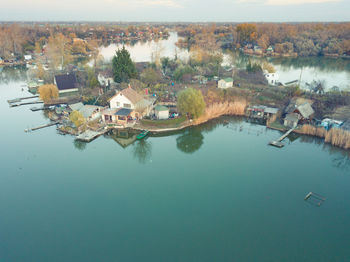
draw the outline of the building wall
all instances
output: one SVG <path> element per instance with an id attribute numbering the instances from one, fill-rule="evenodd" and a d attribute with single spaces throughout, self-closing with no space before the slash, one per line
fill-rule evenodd
<path id="1" fill-rule="evenodd" d="M 155 111 L 155 116 L 156 114 L 157 119 L 161 120 L 162 119 L 168 119 L 169 117 L 169 111 Z"/>
<path id="2" fill-rule="evenodd" d="M 269 85 L 277 85 L 277 84 L 279 80 L 279 75 L 276 73 L 267 73 L 269 74 L 265 74 L 265 77 L 268 82 Z"/>
<path id="3" fill-rule="evenodd" d="M 59 93 L 63 93 L 76 92 L 78 91 L 78 88 L 75 88 L 71 89 L 59 90 Z"/>
<path id="4" fill-rule="evenodd" d="M 131 103 L 131 101 L 121 94 L 119 94 L 115 96 L 110 100 L 110 108 L 123 108 L 124 106 L 124 104 L 129 104 L 131 105 L 130 109 L 135 109 L 135 107 L 133 103 Z M 118 104 L 119 102 L 119 106 Z"/>
<path id="5" fill-rule="evenodd" d="M 233 87 L 233 82 L 227 82 L 223 80 L 219 80 L 221 81 L 218 81 L 218 88 L 228 88 Z"/>

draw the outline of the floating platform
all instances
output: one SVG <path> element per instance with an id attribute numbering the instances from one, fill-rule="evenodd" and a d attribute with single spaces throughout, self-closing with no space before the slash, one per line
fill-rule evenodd
<path id="1" fill-rule="evenodd" d="M 304 198 L 305 201 L 312 205 L 317 206 L 321 206 L 326 199 L 326 198 L 318 194 L 313 192 L 309 192 Z"/>
<path id="2" fill-rule="evenodd" d="M 109 130 L 104 130 L 99 132 L 97 131 L 88 130 L 76 136 L 76 140 L 79 140 L 85 142 L 90 142 L 98 137 L 103 134 L 107 132 Z"/>
<path id="3" fill-rule="evenodd" d="M 270 144 L 268 145 L 274 146 L 280 148 L 284 147 L 284 144 L 282 142 L 276 141 L 272 141 L 268 143 Z"/>

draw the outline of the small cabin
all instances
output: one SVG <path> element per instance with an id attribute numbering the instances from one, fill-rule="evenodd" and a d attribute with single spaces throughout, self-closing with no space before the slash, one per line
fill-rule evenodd
<path id="1" fill-rule="evenodd" d="M 233 86 L 233 79 L 231 78 L 224 78 L 226 79 L 222 79 L 218 81 L 218 88 L 224 89 L 228 88 L 232 88 Z"/>
<path id="2" fill-rule="evenodd" d="M 157 105 L 154 109 L 155 115 L 158 120 L 162 120 L 170 118 L 169 117 L 169 108 L 165 107 L 167 106 Z"/>

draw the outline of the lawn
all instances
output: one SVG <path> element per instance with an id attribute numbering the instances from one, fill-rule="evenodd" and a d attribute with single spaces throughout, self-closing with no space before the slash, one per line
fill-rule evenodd
<path id="1" fill-rule="evenodd" d="M 155 128 L 175 128 L 181 126 L 186 120 L 186 116 L 181 116 L 181 117 L 173 119 L 161 120 L 145 120 L 147 119 L 140 120 L 140 122 L 142 126 L 150 128 L 150 127 Z"/>

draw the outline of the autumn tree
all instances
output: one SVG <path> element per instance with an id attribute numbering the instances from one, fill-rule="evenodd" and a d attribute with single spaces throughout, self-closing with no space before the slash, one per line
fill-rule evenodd
<path id="1" fill-rule="evenodd" d="M 63 69 L 65 65 L 69 63 L 72 59 L 71 55 L 71 51 L 70 40 L 63 35 L 62 33 L 59 33 L 55 35 L 51 35 L 48 40 L 47 53 L 51 66 L 54 70 L 58 68 Z"/>
<path id="2" fill-rule="evenodd" d="M 177 107 L 181 113 L 185 114 L 189 114 L 192 118 L 197 118 L 203 114 L 205 110 L 205 104 L 203 96 L 201 91 L 196 89 L 190 88 L 188 88 L 180 92 L 178 96 Z"/>
<path id="3" fill-rule="evenodd" d="M 161 77 L 157 71 L 150 67 L 148 68 L 146 68 L 141 74 L 141 80 L 149 86 L 155 85 L 157 82 L 161 80 Z"/>
<path id="4" fill-rule="evenodd" d="M 59 92 L 58 88 L 55 85 L 51 84 L 47 84 L 49 85 L 44 85 L 40 86 L 38 90 L 40 99 L 45 103 L 49 102 L 53 99 L 58 97 L 59 96 Z"/>
<path id="5" fill-rule="evenodd" d="M 82 125 L 86 123 L 86 120 L 82 114 L 82 113 L 76 110 L 75 110 L 70 113 L 69 118 L 77 128 L 81 127 Z"/>
<path id="6" fill-rule="evenodd" d="M 251 24 L 245 23 L 244 24 L 240 24 L 236 27 L 236 31 L 238 35 L 238 42 L 242 45 L 243 45 L 248 42 L 250 42 L 256 40 L 257 36 L 257 28 L 255 24 Z"/>
<path id="7" fill-rule="evenodd" d="M 269 73 L 275 73 L 276 71 L 276 70 L 272 64 L 267 62 L 264 62 L 262 66 L 262 69 L 267 71 Z"/>
<path id="8" fill-rule="evenodd" d="M 122 82 L 126 82 L 131 78 L 135 78 L 137 77 L 137 73 L 136 68 L 133 62 L 130 57 L 130 53 L 125 49 L 125 46 L 123 46 L 122 49 L 118 49 L 116 52 L 116 56 L 113 57 L 112 62 L 112 68 L 115 82 L 121 83 Z"/>
<path id="9" fill-rule="evenodd" d="M 270 41 L 268 35 L 264 34 L 262 35 L 258 38 L 257 43 L 261 48 L 265 50 L 266 49 L 267 49 L 270 43 Z"/>

